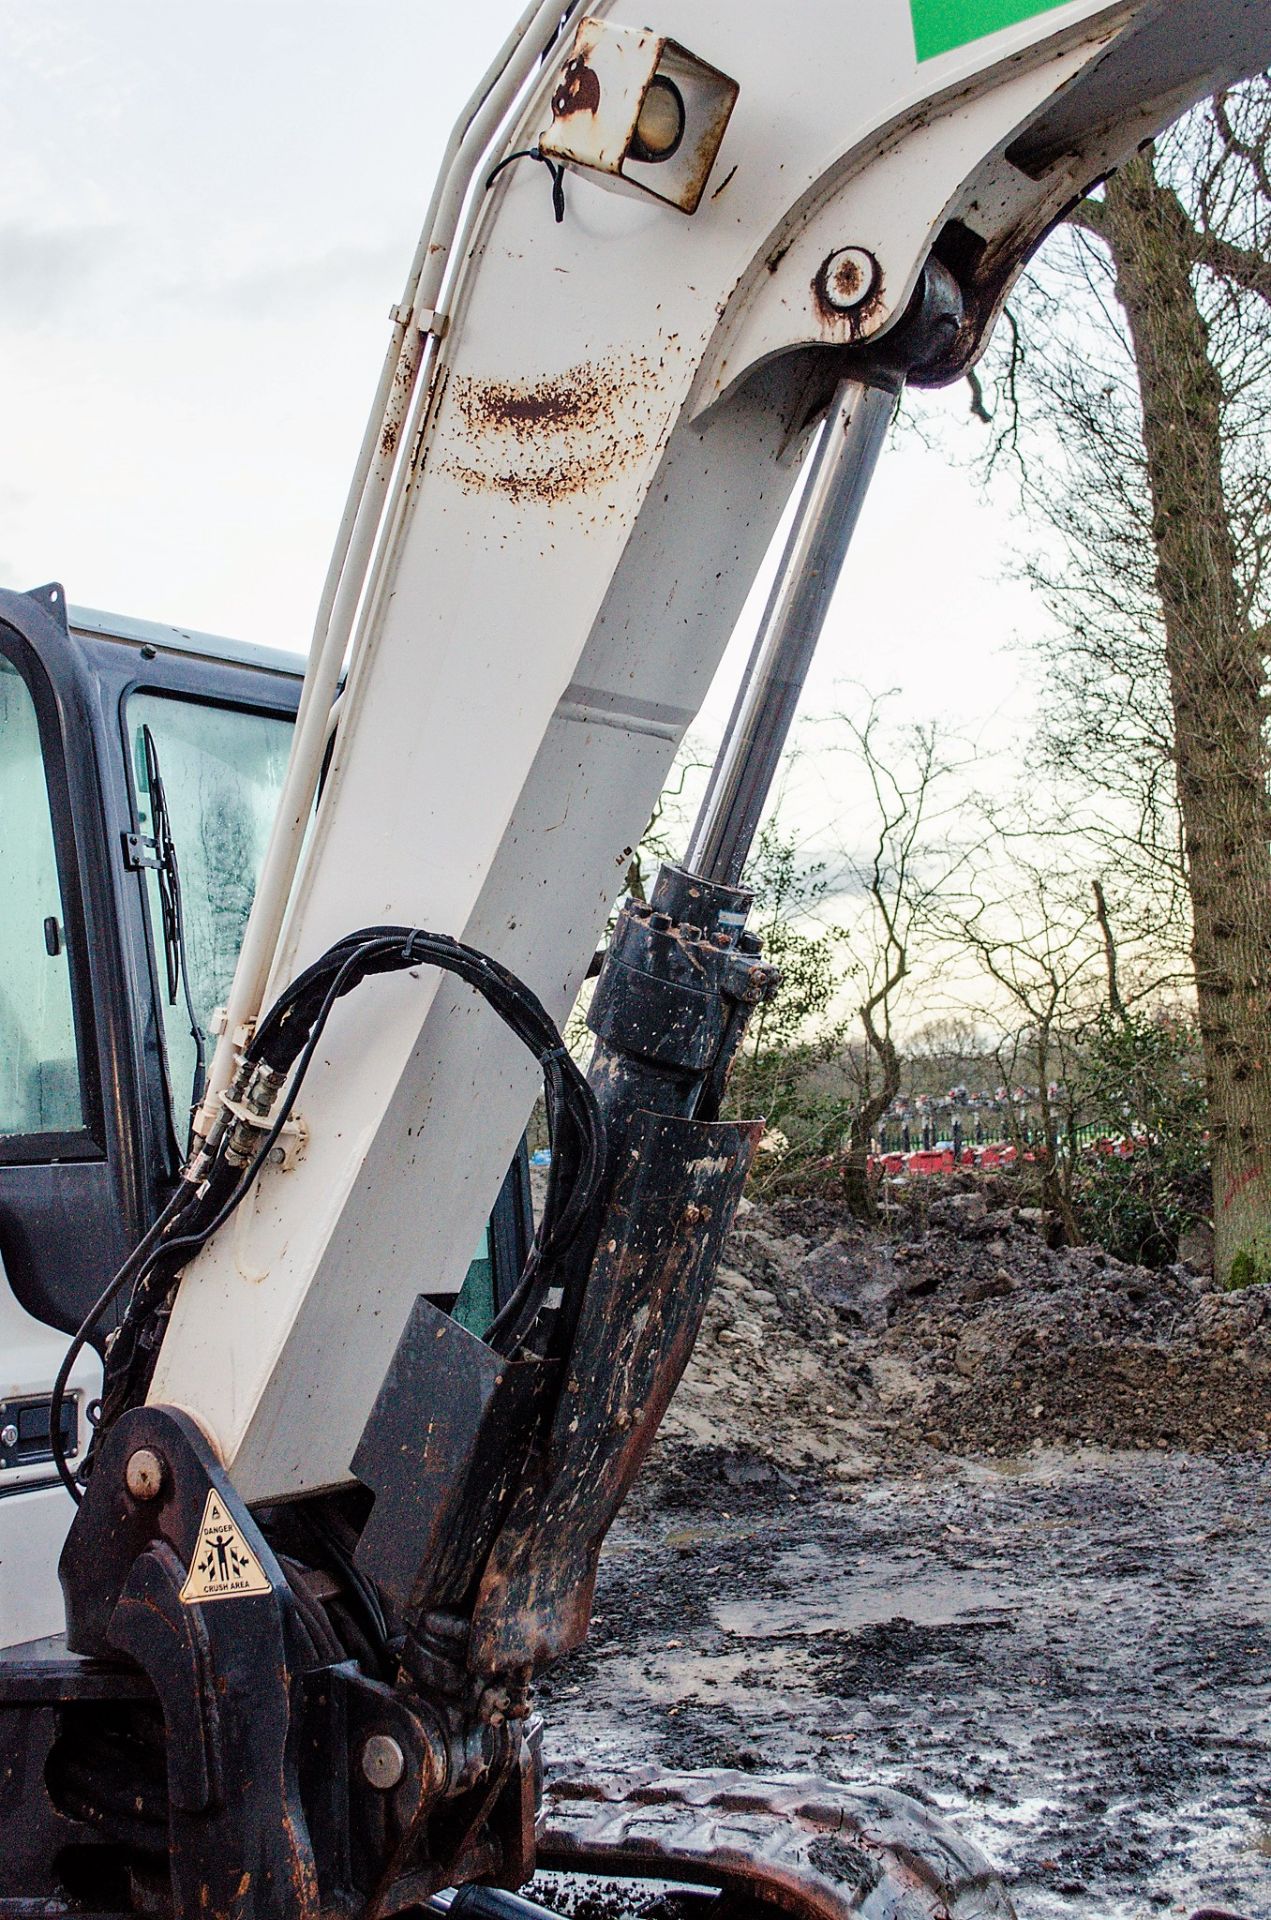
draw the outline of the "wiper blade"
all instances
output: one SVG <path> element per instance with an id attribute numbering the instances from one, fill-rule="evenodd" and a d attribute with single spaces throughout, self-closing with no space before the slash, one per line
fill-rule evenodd
<path id="1" fill-rule="evenodd" d="M 168 1004 L 176 1007 L 179 993 L 183 996 L 195 1050 L 195 1068 L 191 1100 L 191 1114 L 201 1103 L 206 1081 L 206 1038 L 193 1003 L 186 950 L 185 925 L 179 864 L 157 749 L 149 724 L 143 724 L 141 732 L 151 810 L 154 867 L 160 903 Z"/>

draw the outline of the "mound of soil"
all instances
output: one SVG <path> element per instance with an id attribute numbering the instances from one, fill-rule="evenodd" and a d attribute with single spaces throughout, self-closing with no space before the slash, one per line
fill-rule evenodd
<path id="1" fill-rule="evenodd" d="M 1039 1215 L 999 1201 L 1001 1181 L 985 1189 L 940 1193 L 886 1234 L 863 1227 L 821 1199 L 744 1208 L 730 1241 L 698 1347 L 670 1416 L 671 1433 L 701 1443 L 756 1443 L 780 1460 L 864 1471 L 878 1458 L 933 1453 L 1012 1453 L 1055 1444 L 1265 1452 L 1271 1445 L 1271 1286 L 1227 1292 L 1181 1264 L 1160 1272 L 1125 1265 L 1094 1249 L 1052 1249 L 1042 1236 Z"/>

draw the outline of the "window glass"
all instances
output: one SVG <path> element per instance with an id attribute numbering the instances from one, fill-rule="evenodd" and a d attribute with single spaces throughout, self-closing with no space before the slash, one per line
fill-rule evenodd
<path id="1" fill-rule="evenodd" d="M 83 1116 L 61 898 L 47 788 L 36 713 L 29 689 L 13 665 L 0 655 L 0 931 L 0 1137 L 81 1131 Z"/>
<path id="2" fill-rule="evenodd" d="M 483 1230 L 477 1252 L 469 1266 L 463 1286 L 453 1308 L 453 1318 L 479 1337 L 483 1337 L 495 1317 L 494 1269 L 488 1224 Z"/>
<path id="3" fill-rule="evenodd" d="M 155 827 L 142 728 L 151 729 L 179 867 L 190 995 L 199 1026 L 206 1036 L 214 1010 L 225 1003 L 264 856 L 290 748 L 291 718 L 221 708 L 177 697 L 145 693 L 132 695 L 128 704 L 128 729 L 142 835 L 151 836 Z M 175 1116 L 182 1141 L 194 1083 L 196 1052 L 183 992 L 178 988 L 175 1005 L 169 1003 L 158 875 L 146 868 L 152 937 L 155 941 Z"/>

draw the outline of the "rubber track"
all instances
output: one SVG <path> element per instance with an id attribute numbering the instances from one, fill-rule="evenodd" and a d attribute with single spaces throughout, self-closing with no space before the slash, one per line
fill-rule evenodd
<path id="1" fill-rule="evenodd" d="M 664 1772 L 651 1767 L 621 1770 L 597 1780 L 570 1769 L 555 1769 L 546 1782 L 538 1832 L 538 1857 L 541 1868 L 619 1877 L 650 1877 L 712 1885 L 768 1903 L 804 1920 L 1012 1920 L 1015 1910 L 987 1858 L 936 1813 L 909 1797 L 883 1788 L 857 1790 L 810 1775 L 756 1775 L 740 1771 Z"/>

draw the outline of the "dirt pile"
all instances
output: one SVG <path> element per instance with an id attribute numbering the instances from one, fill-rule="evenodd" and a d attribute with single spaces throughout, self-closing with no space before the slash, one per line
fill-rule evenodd
<path id="1" fill-rule="evenodd" d="M 919 1455 L 1017 1452 L 1053 1444 L 1262 1452 L 1271 1447 L 1271 1286 L 1225 1292 L 1181 1264 L 1161 1272 L 1125 1265 L 1094 1249 L 1051 1249 L 1043 1238 L 1039 1214 L 1011 1204 L 1009 1181 L 993 1180 L 976 1187 L 903 1196 L 885 1232 L 865 1228 L 822 1199 L 747 1206 L 734 1229 L 693 1361 L 668 1418 L 669 1434 L 702 1444 L 751 1445 L 786 1463 L 829 1466 L 844 1479 Z"/>

